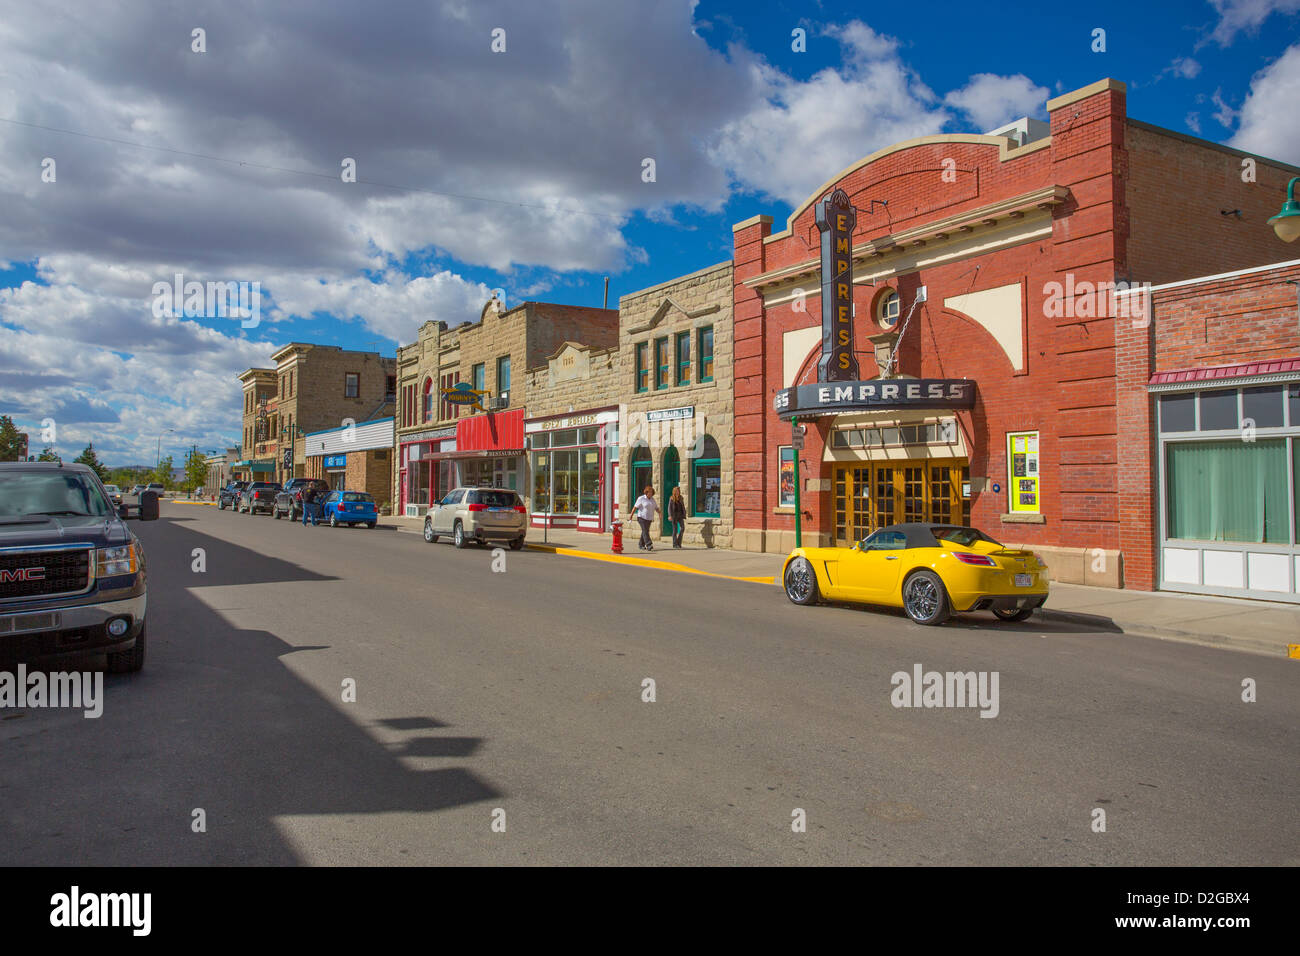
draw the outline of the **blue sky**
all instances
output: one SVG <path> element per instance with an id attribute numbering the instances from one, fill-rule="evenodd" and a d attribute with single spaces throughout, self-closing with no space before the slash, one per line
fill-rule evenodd
<path id="1" fill-rule="evenodd" d="M 0 364 L 0 410 L 28 429 L 54 418 L 59 452 L 70 458 L 91 439 L 113 465 L 149 461 L 164 428 L 164 453 L 217 447 L 239 436 L 239 370 L 267 363 L 274 348 L 293 339 L 391 352 L 427 319 L 474 320 L 491 289 L 504 288 L 507 305 L 529 298 L 599 306 L 604 276 L 610 276 L 610 300 L 730 257 L 731 224 L 761 212 L 781 221 L 795 203 L 849 161 L 901 139 L 938 132 L 983 131 L 1026 114 L 1045 118 L 1045 99 L 1109 76 L 1128 83 L 1131 117 L 1300 164 L 1300 0 L 1260 0 L 994 8 L 977 4 L 692 3 L 390 3 L 373 7 L 294 0 L 240 7 L 200 0 L 180 13 L 166 3 L 126 4 L 121 16 L 85 24 L 74 2 L 25 2 L 0 27 Z M 155 316 L 149 290 L 178 272 L 190 279 L 261 282 L 262 322 L 248 330 L 229 318 Z M 342 156 L 357 160 L 357 183 L 337 179 Z M 641 182 L 643 158 L 656 160 L 656 182 Z M 806 52 L 791 49 L 794 29 L 806 31 Z M 505 30 L 505 51 L 489 49 L 497 28 Z M 47 159 L 55 160 L 55 182 L 40 179 Z M 204 51 L 194 50 L 193 28 L 204 29 Z M 1097 29 L 1105 30 L 1105 52 L 1093 52 Z"/>

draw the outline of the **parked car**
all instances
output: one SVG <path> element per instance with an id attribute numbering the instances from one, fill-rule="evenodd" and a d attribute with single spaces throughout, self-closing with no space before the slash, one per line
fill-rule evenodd
<path id="1" fill-rule="evenodd" d="M 37 660 L 105 652 L 109 672 L 135 672 L 143 667 L 146 643 L 146 570 L 144 549 L 108 496 L 95 473 L 86 465 L 46 462 L 0 463 L 0 628 L 5 656 Z M 142 509 L 141 519 L 156 520 L 157 509 Z"/>
<path id="2" fill-rule="evenodd" d="M 940 625 L 954 612 L 990 610 L 1003 621 L 1022 621 L 1048 600 L 1048 568 L 1032 551 L 1008 549 L 973 527 L 925 523 L 908 523 L 886 526 L 849 548 L 796 548 L 783 565 L 782 578 L 788 599 L 799 605 L 813 605 L 823 600 L 900 607 L 918 624 Z"/>
<path id="3" fill-rule="evenodd" d="M 255 514 L 259 511 L 264 511 L 269 514 L 273 509 L 276 495 L 280 490 L 280 484 L 276 482 L 255 481 L 247 485 L 239 494 L 237 511 L 250 514 Z"/>
<path id="4" fill-rule="evenodd" d="M 292 478 L 285 482 L 275 499 L 272 514 L 277 519 L 285 515 L 292 520 L 300 520 L 302 516 L 302 492 L 310 485 L 315 489 L 319 498 L 323 498 L 330 490 L 328 483 L 320 479 Z"/>
<path id="5" fill-rule="evenodd" d="M 218 510 L 224 510 L 228 508 L 237 508 L 239 496 L 249 483 L 241 480 L 232 480 L 225 487 L 221 489 L 218 495 Z"/>
<path id="6" fill-rule="evenodd" d="M 427 512 L 424 525 L 424 540 L 435 544 L 442 535 L 450 535 L 456 547 L 462 548 L 471 540 L 483 545 L 494 543 L 508 543 L 513 550 L 522 550 L 526 537 L 528 519 L 525 504 L 514 490 L 494 488 L 462 488 L 454 489 Z"/>
<path id="7" fill-rule="evenodd" d="M 119 487 L 114 484 L 107 484 L 103 486 L 105 491 L 109 497 L 115 511 L 122 503 L 123 494 Z"/>
<path id="8" fill-rule="evenodd" d="M 324 498 L 322 519 L 327 519 L 330 527 L 336 527 L 340 524 L 364 524 L 369 528 L 375 528 L 378 518 L 375 502 L 369 493 L 341 490 L 333 490 Z"/>

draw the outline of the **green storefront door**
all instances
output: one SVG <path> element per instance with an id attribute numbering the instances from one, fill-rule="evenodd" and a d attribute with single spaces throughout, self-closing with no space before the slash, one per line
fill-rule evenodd
<path id="1" fill-rule="evenodd" d="M 631 471 L 631 490 L 629 501 L 633 506 L 643 492 L 644 488 L 651 483 L 652 475 L 652 463 L 647 461 L 632 462 Z"/>
<path id="2" fill-rule="evenodd" d="M 663 486 L 656 497 L 662 511 L 662 535 L 667 536 L 672 536 L 672 526 L 668 510 L 668 504 L 673 488 L 677 486 L 680 480 L 678 452 L 673 445 L 664 451 L 663 466 Z"/>

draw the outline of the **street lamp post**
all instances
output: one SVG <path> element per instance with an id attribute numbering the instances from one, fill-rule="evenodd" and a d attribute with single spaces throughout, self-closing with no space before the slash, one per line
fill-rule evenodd
<path id="1" fill-rule="evenodd" d="M 155 474 L 157 473 L 160 467 L 161 461 L 161 439 L 164 434 L 170 433 L 174 433 L 175 429 L 169 428 L 159 434 L 157 442 Z"/>

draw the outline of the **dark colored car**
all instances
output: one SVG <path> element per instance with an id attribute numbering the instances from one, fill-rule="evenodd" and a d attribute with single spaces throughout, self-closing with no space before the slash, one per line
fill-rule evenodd
<path id="1" fill-rule="evenodd" d="M 281 490 L 276 496 L 272 513 L 277 520 L 282 516 L 286 516 L 293 520 L 300 520 L 302 516 L 302 493 L 309 486 L 314 487 L 320 501 L 330 492 L 329 484 L 319 479 L 293 478 L 285 482 Z"/>
<path id="2" fill-rule="evenodd" d="M 377 523 L 377 509 L 372 496 L 368 493 L 343 490 L 336 490 L 329 493 L 324 499 L 322 519 L 327 519 L 331 527 L 336 527 L 340 524 L 365 524 L 367 528 L 373 529 Z"/>
<path id="3" fill-rule="evenodd" d="M 110 672 L 140 671 L 145 659 L 146 569 L 144 549 L 123 518 L 131 505 L 115 509 L 94 471 L 78 463 L 0 463 L 0 656 L 29 660 L 106 653 Z M 158 514 L 156 498 L 147 493 L 139 509 L 142 520 L 155 520 Z"/>
<path id="4" fill-rule="evenodd" d="M 248 485 L 247 481 L 234 480 L 230 482 L 218 492 L 218 506 L 219 510 L 224 510 L 229 507 L 233 509 L 237 506 L 239 495 Z"/>
<path id="5" fill-rule="evenodd" d="M 244 488 L 238 497 L 236 510 L 244 513 L 255 514 L 262 510 L 270 514 L 274 507 L 276 496 L 282 487 L 276 482 L 254 481 Z"/>

